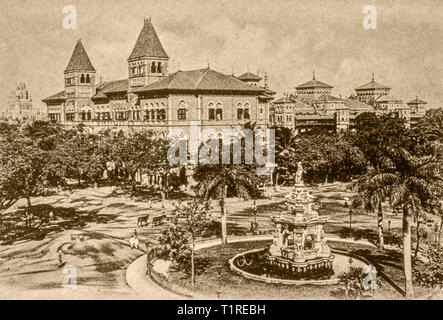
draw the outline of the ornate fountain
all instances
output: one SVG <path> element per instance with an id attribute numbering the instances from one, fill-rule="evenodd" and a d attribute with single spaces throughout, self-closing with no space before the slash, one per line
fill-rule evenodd
<path id="1" fill-rule="evenodd" d="M 266 262 L 270 268 L 281 273 L 296 275 L 300 274 L 307 275 L 311 273 L 321 273 L 332 268 L 334 257 L 326 243 L 325 234 L 323 228 L 328 219 L 319 216 L 318 211 L 320 207 L 319 203 L 315 202 L 315 197 L 311 195 L 304 183 L 302 178 L 303 170 L 301 162 L 299 162 L 295 179 L 295 185 L 290 194 L 286 196 L 284 207 L 284 211 L 278 216 L 274 216 L 271 218 L 275 226 L 274 240 L 266 256 Z"/>

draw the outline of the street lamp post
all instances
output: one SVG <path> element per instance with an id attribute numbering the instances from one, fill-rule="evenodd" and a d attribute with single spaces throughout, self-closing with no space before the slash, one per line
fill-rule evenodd
<path id="1" fill-rule="evenodd" d="M 217 295 L 219 301 L 221 297 L 221 291 L 222 293 L 221 286 L 221 267 L 219 267 L 218 276 L 218 288 Z"/>

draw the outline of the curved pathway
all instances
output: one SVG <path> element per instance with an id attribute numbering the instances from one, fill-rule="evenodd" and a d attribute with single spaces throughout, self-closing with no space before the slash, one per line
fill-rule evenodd
<path id="1" fill-rule="evenodd" d="M 146 276 L 146 255 L 142 255 L 129 265 L 126 272 L 126 280 L 128 285 L 140 298 L 150 300 L 165 300 L 190 299 L 167 290 L 153 282 L 150 278 Z M 229 240 L 230 243 L 250 241 L 255 240 L 260 241 L 273 239 L 273 235 L 262 235 L 258 236 L 252 236 L 230 237 Z M 196 250 L 214 246 L 222 244 L 220 239 L 211 239 L 213 240 L 202 241 L 196 244 Z M 364 240 L 358 240 L 358 241 L 332 237 L 325 238 L 330 241 L 335 241 L 356 243 L 376 247 L 374 244 Z M 200 296 L 197 292 L 193 298 L 202 299 L 211 299 L 207 296 Z"/>

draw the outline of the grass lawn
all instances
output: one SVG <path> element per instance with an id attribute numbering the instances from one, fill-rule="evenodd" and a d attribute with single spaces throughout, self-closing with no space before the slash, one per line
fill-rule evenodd
<path id="1" fill-rule="evenodd" d="M 196 256 L 199 272 L 196 278 L 196 291 L 208 294 L 214 294 L 221 289 L 221 298 L 232 299 L 335 299 L 332 293 L 338 287 L 334 285 L 314 286 L 316 285 L 293 286 L 278 284 L 269 284 L 246 279 L 232 272 L 229 267 L 228 260 L 236 254 L 252 249 L 262 248 L 271 242 L 261 241 L 258 242 L 252 242 L 234 243 L 223 246 L 219 246 L 198 250 Z M 377 279 L 381 286 L 376 292 L 375 299 L 402 299 L 401 295 L 385 281 L 381 279 Z M 191 290 L 189 275 L 185 274 L 182 270 L 172 269 L 169 272 L 172 282 Z M 364 250 L 372 251 L 368 247 L 359 245 L 353 249 L 351 246 L 344 246 L 338 242 L 329 243 L 331 247 L 343 250 L 355 250 L 360 252 Z M 221 275 L 219 282 L 219 271 Z"/>

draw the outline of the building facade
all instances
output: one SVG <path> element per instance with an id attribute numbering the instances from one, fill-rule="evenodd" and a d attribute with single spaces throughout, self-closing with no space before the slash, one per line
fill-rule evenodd
<path id="1" fill-rule="evenodd" d="M 269 105 L 275 93 L 267 88 L 266 82 L 262 87 L 260 77 L 246 74 L 239 77 L 223 74 L 209 68 L 169 73 L 169 58 L 164 49 L 150 19 L 145 19 L 144 24 L 136 43 L 128 59 L 128 79 L 123 79 L 96 83 L 96 71 L 81 41 L 77 42 L 71 58 L 65 71 L 65 89 L 43 100 L 47 106 L 50 120 L 72 127 L 82 122 L 91 131 L 96 132 L 105 129 L 130 131 L 148 129 L 153 130 L 165 137 L 171 128 L 181 128 L 189 135 L 191 123 L 202 129 L 209 128 L 217 130 L 235 128 L 239 128 L 247 122 L 255 122 L 259 128 L 268 127 Z"/>
<path id="2" fill-rule="evenodd" d="M 282 126 L 295 129 L 298 133 L 317 127 L 338 131 L 352 129 L 354 126 L 356 117 L 360 114 L 366 112 L 371 112 L 379 114 L 385 114 L 392 113 L 397 115 L 405 120 L 407 126 L 416 123 L 426 112 L 426 102 L 417 98 L 405 104 L 401 99 L 395 98 L 390 95 L 391 88 L 379 83 L 374 80 L 374 75 L 372 75 L 372 80 L 365 84 L 356 88 L 354 94 L 347 98 L 337 97 L 332 95 L 333 86 L 316 79 L 314 72 L 313 79 L 296 87 L 296 91 L 272 102 L 270 109 L 270 121 L 271 125 Z"/>
<path id="3" fill-rule="evenodd" d="M 3 112 L 2 117 L 9 120 L 20 121 L 26 121 L 41 120 L 45 119 L 45 113 L 41 110 L 33 105 L 32 98 L 30 92 L 25 83 L 20 83 L 16 88 L 10 95 L 7 103 L 6 110 Z"/>

